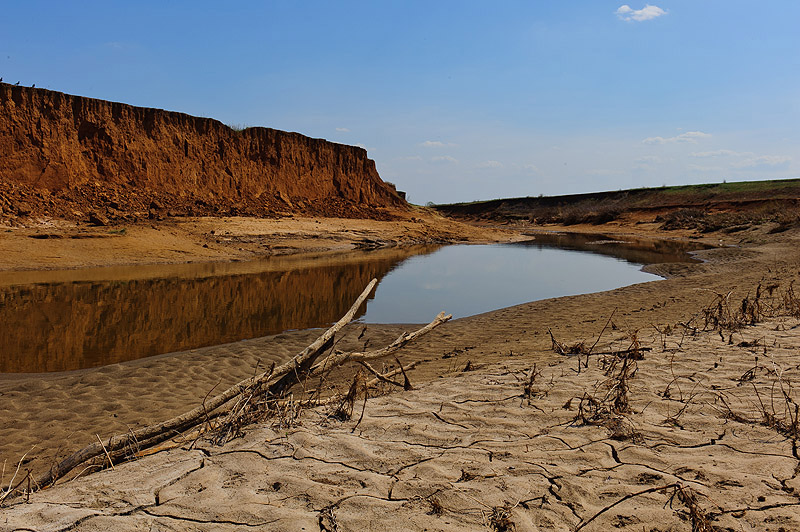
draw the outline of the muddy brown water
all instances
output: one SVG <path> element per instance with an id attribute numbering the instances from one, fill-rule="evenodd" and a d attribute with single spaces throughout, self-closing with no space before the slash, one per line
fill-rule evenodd
<path id="1" fill-rule="evenodd" d="M 380 281 L 374 296 L 359 310 L 359 320 L 368 323 L 426 323 L 442 309 L 461 317 L 529 301 L 565 295 L 605 290 L 657 278 L 640 270 L 641 264 L 691 261 L 684 244 L 646 241 L 624 243 L 601 236 L 537 234 L 535 240 L 511 245 L 471 246 L 425 246 L 275 258 L 250 262 L 117 267 L 73 270 L 0 273 L 0 373 L 59 372 L 100 366 L 160 354 L 274 334 L 283 331 L 327 326 L 342 316 L 372 277 Z"/>

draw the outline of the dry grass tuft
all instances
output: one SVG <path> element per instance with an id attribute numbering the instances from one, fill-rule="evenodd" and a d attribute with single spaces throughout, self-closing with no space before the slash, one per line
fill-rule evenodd
<path id="1" fill-rule="evenodd" d="M 667 485 L 649 488 L 627 495 L 608 505 L 588 519 L 582 520 L 573 532 L 578 532 L 594 521 L 598 517 L 625 501 L 650 493 L 668 493 L 672 490 L 666 503 L 676 511 L 681 518 L 692 522 L 692 532 L 713 532 L 717 529 L 711 525 L 707 512 L 699 505 L 697 498 L 697 492 L 679 483 L 674 483 Z M 682 504 L 683 508 L 675 509 L 674 504 L 675 499 Z"/>
<path id="2" fill-rule="evenodd" d="M 430 508 L 426 515 L 430 515 L 439 516 L 445 514 L 445 509 L 437 498 L 432 496 L 428 497 L 427 501 L 430 506 Z"/>
<path id="3" fill-rule="evenodd" d="M 692 524 L 692 532 L 714 532 L 715 528 L 710 523 L 707 514 L 699 504 L 697 500 L 697 492 L 676 482 L 673 492 L 668 501 L 672 509 L 675 498 L 686 507 L 684 511 L 688 514 L 688 518 Z"/>
<path id="4" fill-rule="evenodd" d="M 736 332 L 747 326 L 751 326 L 761 322 L 768 318 L 783 316 L 800 317 L 800 300 L 794 290 L 794 281 L 791 281 L 785 290 L 780 290 L 780 283 L 758 284 L 754 295 L 748 294 L 736 305 L 732 300 L 732 290 L 725 294 L 717 293 L 713 301 L 702 310 L 704 321 L 704 330 L 718 331 L 722 339 L 724 332 Z"/>
<path id="5" fill-rule="evenodd" d="M 355 403 L 358 398 L 359 394 L 363 392 L 364 396 L 364 401 L 366 402 L 368 391 L 365 373 L 360 369 L 354 377 L 347 394 L 341 400 L 335 408 L 329 415 L 329 417 L 340 421 L 345 421 L 351 419 L 353 414 Z"/>
<path id="6" fill-rule="evenodd" d="M 488 517 L 488 525 L 491 530 L 497 532 L 512 532 L 516 530 L 516 525 L 511 519 L 511 508 L 506 506 L 496 506 L 492 508 L 491 514 Z"/>
<path id="7" fill-rule="evenodd" d="M 572 346 L 558 342 L 549 328 L 548 332 L 551 338 L 552 346 L 553 351 L 561 355 L 572 355 L 587 354 L 587 348 L 586 350 L 585 342 L 581 341 L 571 345 Z"/>

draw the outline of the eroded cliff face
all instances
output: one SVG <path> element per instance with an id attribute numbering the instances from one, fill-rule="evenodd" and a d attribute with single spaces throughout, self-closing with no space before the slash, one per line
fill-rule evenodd
<path id="1" fill-rule="evenodd" d="M 103 209 L 113 217 L 172 214 L 243 214 L 268 215 L 283 212 L 305 212 L 324 215 L 375 216 L 382 209 L 406 206 L 392 186 L 383 182 L 364 149 L 257 126 L 237 132 L 217 120 L 69 95 L 63 93 L 0 83 L 0 180 L 5 186 L 0 192 L 0 211 L 8 215 L 48 214 L 70 218 L 89 208 Z"/>

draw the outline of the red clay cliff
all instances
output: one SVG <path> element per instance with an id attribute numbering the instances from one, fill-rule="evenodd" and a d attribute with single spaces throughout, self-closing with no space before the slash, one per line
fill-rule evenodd
<path id="1" fill-rule="evenodd" d="M 215 215 L 244 214 L 262 216 L 291 213 L 355 217 L 388 217 L 387 209 L 403 208 L 407 205 L 390 184 L 383 182 L 364 149 L 267 128 L 255 127 L 236 131 L 216 120 L 179 113 L 69 95 L 63 93 L 0 83 L 0 218 L 35 215 L 80 219 L 95 211 L 96 216 L 123 219 L 177 215 Z"/>

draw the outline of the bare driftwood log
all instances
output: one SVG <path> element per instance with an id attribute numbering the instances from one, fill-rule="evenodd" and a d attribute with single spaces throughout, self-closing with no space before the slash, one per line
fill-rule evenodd
<path id="1" fill-rule="evenodd" d="M 262 385 L 267 385 L 267 398 L 278 399 L 284 396 L 292 386 L 315 373 L 339 366 L 348 361 L 364 361 L 382 357 L 392 353 L 451 318 L 441 312 L 432 323 L 413 333 L 404 333 L 388 346 L 379 350 L 360 353 L 335 353 L 325 358 L 322 363 L 314 364 L 318 357 L 333 345 L 335 335 L 352 320 L 358 310 L 378 283 L 373 279 L 342 318 L 290 361 L 252 378 L 245 379 L 190 411 L 168 420 L 109 438 L 89 445 L 71 455 L 34 480 L 32 489 L 37 490 L 51 485 L 78 466 L 100 455 L 106 455 L 109 459 L 120 460 L 144 449 L 159 444 L 207 421 L 212 411 L 216 417 L 232 407 L 228 404 L 243 393 Z"/>

